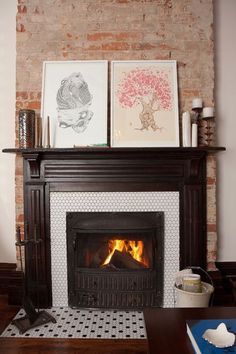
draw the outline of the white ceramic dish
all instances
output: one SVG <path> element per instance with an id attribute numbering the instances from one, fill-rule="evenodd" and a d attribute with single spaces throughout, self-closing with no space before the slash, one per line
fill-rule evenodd
<path id="1" fill-rule="evenodd" d="M 223 323 L 220 323 L 216 329 L 209 329 L 205 331 L 202 337 L 210 343 L 214 345 L 215 347 L 222 348 L 230 347 L 230 346 L 234 345 L 235 341 L 235 335 L 227 330 L 227 329 L 226 325 L 222 322 Z"/>

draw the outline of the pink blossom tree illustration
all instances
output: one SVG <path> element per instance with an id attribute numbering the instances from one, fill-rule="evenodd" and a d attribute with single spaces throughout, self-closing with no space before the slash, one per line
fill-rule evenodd
<path id="1" fill-rule="evenodd" d="M 141 126 L 140 130 L 146 130 L 151 129 L 154 131 L 163 129 L 157 125 L 155 118 L 155 112 L 162 110 L 167 111 L 172 110 L 172 99 L 170 81 L 168 78 L 168 74 L 163 71 L 158 71 L 151 68 L 138 68 L 127 72 L 119 84 L 117 92 L 118 100 L 122 107 L 127 108 L 131 108 L 137 105 L 140 105 L 142 110 L 139 115 L 139 118 L 141 122 Z"/>

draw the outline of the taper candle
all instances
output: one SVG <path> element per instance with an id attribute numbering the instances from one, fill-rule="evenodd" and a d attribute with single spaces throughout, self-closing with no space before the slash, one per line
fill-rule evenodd
<path id="1" fill-rule="evenodd" d="M 51 117 L 47 116 L 47 142 L 46 147 L 49 148 L 50 148 L 50 118 Z"/>
<path id="2" fill-rule="evenodd" d="M 187 110 L 187 112 L 184 112 L 182 116 L 182 139 L 183 147 L 190 147 L 191 145 L 191 121 L 190 114 Z"/>
<path id="3" fill-rule="evenodd" d="M 198 125 L 195 123 L 193 123 L 192 126 L 192 147 L 197 147 L 198 145 Z"/>

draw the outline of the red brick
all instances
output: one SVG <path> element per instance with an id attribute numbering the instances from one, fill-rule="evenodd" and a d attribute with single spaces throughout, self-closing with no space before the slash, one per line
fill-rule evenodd
<path id="1" fill-rule="evenodd" d="M 27 107 L 29 109 L 31 109 L 36 110 L 41 108 L 41 103 L 38 101 L 30 101 L 32 102 L 28 102 Z"/>
<path id="2" fill-rule="evenodd" d="M 28 98 L 28 92 L 16 92 L 16 99 L 20 99 L 27 100 Z"/>
<path id="3" fill-rule="evenodd" d="M 199 90 L 193 90 L 186 89 L 182 90 L 182 96 L 185 97 L 189 97 L 193 98 L 195 97 L 199 97 L 200 93 L 199 94 Z"/>
<path id="4" fill-rule="evenodd" d="M 216 182 L 216 178 L 208 177 L 207 180 L 207 184 L 210 185 L 214 185 Z"/>
<path id="5" fill-rule="evenodd" d="M 131 44 L 132 51 L 133 50 L 150 50 L 154 48 L 156 48 L 156 46 L 152 44 L 148 43 L 133 43 L 135 44 Z"/>
<path id="6" fill-rule="evenodd" d="M 95 32 L 97 33 L 88 34 L 87 36 L 87 40 L 90 41 L 101 41 L 114 38 L 114 37 L 113 33 L 109 32 Z"/>
<path id="7" fill-rule="evenodd" d="M 17 10 L 18 8 L 18 13 L 22 14 L 23 13 L 27 13 L 27 7 L 24 5 L 18 5 Z"/>
<path id="8" fill-rule="evenodd" d="M 17 23 L 16 30 L 18 32 L 25 32 L 25 28 L 24 25 L 19 23 L 18 25 Z"/>
<path id="9" fill-rule="evenodd" d="M 208 224 L 207 227 L 207 232 L 216 232 L 216 225 L 214 224 Z"/>
<path id="10" fill-rule="evenodd" d="M 119 51 L 128 50 L 130 46 L 129 45 L 128 43 L 120 42 L 109 42 L 111 43 L 102 44 L 101 47 L 102 50 L 106 50 Z"/>

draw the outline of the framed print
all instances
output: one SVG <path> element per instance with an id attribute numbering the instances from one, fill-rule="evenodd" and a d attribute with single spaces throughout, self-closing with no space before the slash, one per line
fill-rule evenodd
<path id="1" fill-rule="evenodd" d="M 42 93 L 42 100 L 41 113 L 44 124 L 44 138 L 48 136 L 50 129 L 50 141 L 51 147 L 61 147 L 59 148 L 101 145 L 107 145 L 107 72 L 108 70 L 107 61 L 44 61 L 43 66 Z"/>
<path id="2" fill-rule="evenodd" d="M 113 61 L 111 64 L 111 72 L 112 76 L 111 83 L 111 145 L 114 147 L 162 147 L 160 146 L 172 147 L 179 146 L 179 121 L 178 106 L 176 61 L 151 61 Z"/>

